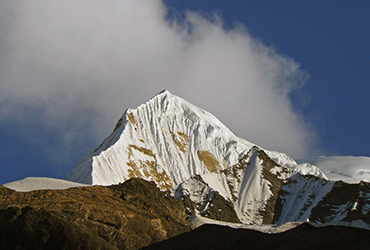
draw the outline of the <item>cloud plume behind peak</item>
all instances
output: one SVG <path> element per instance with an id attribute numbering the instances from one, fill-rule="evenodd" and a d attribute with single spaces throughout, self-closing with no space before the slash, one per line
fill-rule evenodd
<path id="1" fill-rule="evenodd" d="M 92 146 L 86 143 L 97 143 L 110 133 L 116 121 L 126 108 L 135 107 L 163 89 L 168 89 L 175 94 L 212 113 L 239 136 L 266 148 L 285 152 L 295 157 L 306 157 L 310 152 L 315 133 L 294 110 L 289 96 L 291 92 L 302 87 L 308 78 L 307 73 L 301 70 L 299 64 L 255 39 L 242 26 L 229 29 L 223 28 L 222 19 L 215 16 L 208 17 L 194 12 L 187 12 L 183 18 L 168 19 L 168 10 L 162 1 L 113 0 L 109 2 L 80 0 L 52 1 L 39 0 L 35 1 L 4 1 L 4 7 L 0 14 L 0 123 L 4 125 L 10 122 L 25 130 L 25 138 L 38 127 L 51 133 L 38 133 L 38 145 L 47 151 L 55 146 L 55 154 L 62 152 L 67 159 L 69 153 L 83 151 Z M 50 144 L 50 136 L 55 136 L 55 144 Z"/>

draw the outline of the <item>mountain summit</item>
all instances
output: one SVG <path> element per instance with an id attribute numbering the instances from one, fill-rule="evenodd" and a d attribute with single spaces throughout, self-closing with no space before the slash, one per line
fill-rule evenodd
<path id="1" fill-rule="evenodd" d="M 154 97 L 146 103 L 134 109 L 127 109 L 119 120 L 113 132 L 93 153 L 86 156 L 68 176 L 67 180 L 90 184 L 108 185 L 122 182 L 133 177 L 142 178 L 154 182 L 164 191 L 175 187 L 192 176 L 209 173 L 224 169 L 237 163 L 239 159 L 250 150 L 253 144 L 237 137 L 225 126 L 211 114 L 189 103 L 165 90 Z"/>
<path id="2" fill-rule="evenodd" d="M 370 223 L 368 215 L 370 196 L 369 184 L 363 183 L 352 185 L 328 180 L 321 170 L 307 162 L 299 164 L 292 158 L 283 153 L 266 150 L 236 136 L 214 116 L 165 90 L 135 109 L 127 109 L 119 120 L 113 132 L 91 153 L 84 157 L 68 175 L 66 180 L 95 185 L 110 185 L 120 183 L 132 178 L 139 178 L 154 182 L 162 191 L 168 191 L 184 203 L 188 214 L 219 220 L 249 224 L 283 224 L 290 221 L 314 221 L 319 223 L 360 220 Z M 343 187 L 350 187 L 343 197 L 338 197 L 337 192 L 343 192 Z"/>

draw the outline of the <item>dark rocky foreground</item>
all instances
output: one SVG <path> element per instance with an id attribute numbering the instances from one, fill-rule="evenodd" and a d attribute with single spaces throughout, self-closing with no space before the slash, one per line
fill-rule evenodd
<path id="1" fill-rule="evenodd" d="M 340 250 L 343 249 L 370 249 L 370 230 L 338 226 L 330 226 L 318 228 L 308 224 L 303 224 L 295 228 L 279 234 L 267 234 L 252 230 L 240 229 L 234 229 L 226 226 L 210 225 L 204 225 L 192 231 L 170 239 L 144 248 L 146 250 L 204 250 L 202 249 L 223 250 L 229 249 L 238 250 L 262 250 L 299 250 L 326 249 Z"/>
<path id="2" fill-rule="evenodd" d="M 278 234 L 266 234 L 252 230 L 238 229 L 213 225 L 205 225 L 192 231 L 190 225 L 186 220 L 187 216 L 183 203 L 166 192 L 161 192 L 153 182 L 149 182 L 139 179 L 132 179 L 122 184 L 108 187 L 98 186 L 73 188 L 65 190 L 43 190 L 27 192 L 17 192 L 0 186 L 0 249 L 72 249 L 194 249 L 285 249 L 370 249 L 370 231 L 362 229 L 339 226 L 316 228 L 308 224 L 303 224 L 294 229 Z M 338 204 L 342 203 L 341 199 Z"/>
<path id="3" fill-rule="evenodd" d="M 21 193 L 0 186 L 0 249 L 137 249 L 175 236 L 190 230 L 190 226 L 186 221 L 187 216 L 183 205 L 180 201 L 159 190 L 154 183 L 138 179 L 131 179 L 123 184 L 107 187 L 98 186 L 73 188 L 65 190 L 43 190 Z"/>

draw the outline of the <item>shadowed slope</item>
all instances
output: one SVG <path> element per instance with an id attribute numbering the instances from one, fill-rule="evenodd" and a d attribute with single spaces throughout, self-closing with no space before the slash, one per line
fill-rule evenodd
<path id="1" fill-rule="evenodd" d="M 173 249 L 180 250 L 197 250 L 205 249 L 216 250 L 227 249 L 240 250 L 244 249 L 253 250 L 261 249 L 266 250 L 294 250 L 298 249 L 302 250 L 323 249 L 370 249 L 368 241 L 370 234 L 369 230 L 339 226 L 329 226 L 321 228 L 317 228 L 308 224 L 303 224 L 295 228 L 285 232 L 277 234 L 266 234 L 252 230 L 242 229 L 234 229 L 226 226 L 210 225 L 204 225 L 192 231 L 162 242 L 141 249 L 145 250 L 157 250 L 155 249 L 167 250 Z"/>

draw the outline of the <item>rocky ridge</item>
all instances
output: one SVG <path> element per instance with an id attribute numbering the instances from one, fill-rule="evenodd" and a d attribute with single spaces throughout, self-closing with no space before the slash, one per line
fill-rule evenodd
<path id="1" fill-rule="evenodd" d="M 131 179 L 123 184 L 107 187 L 99 186 L 71 188 L 64 190 L 42 190 L 27 192 L 17 192 L 0 186 L 0 249 L 137 249 L 189 231 L 192 227 L 186 220 L 187 216 L 181 202 L 158 189 L 155 184 L 139 179 Z"/>

